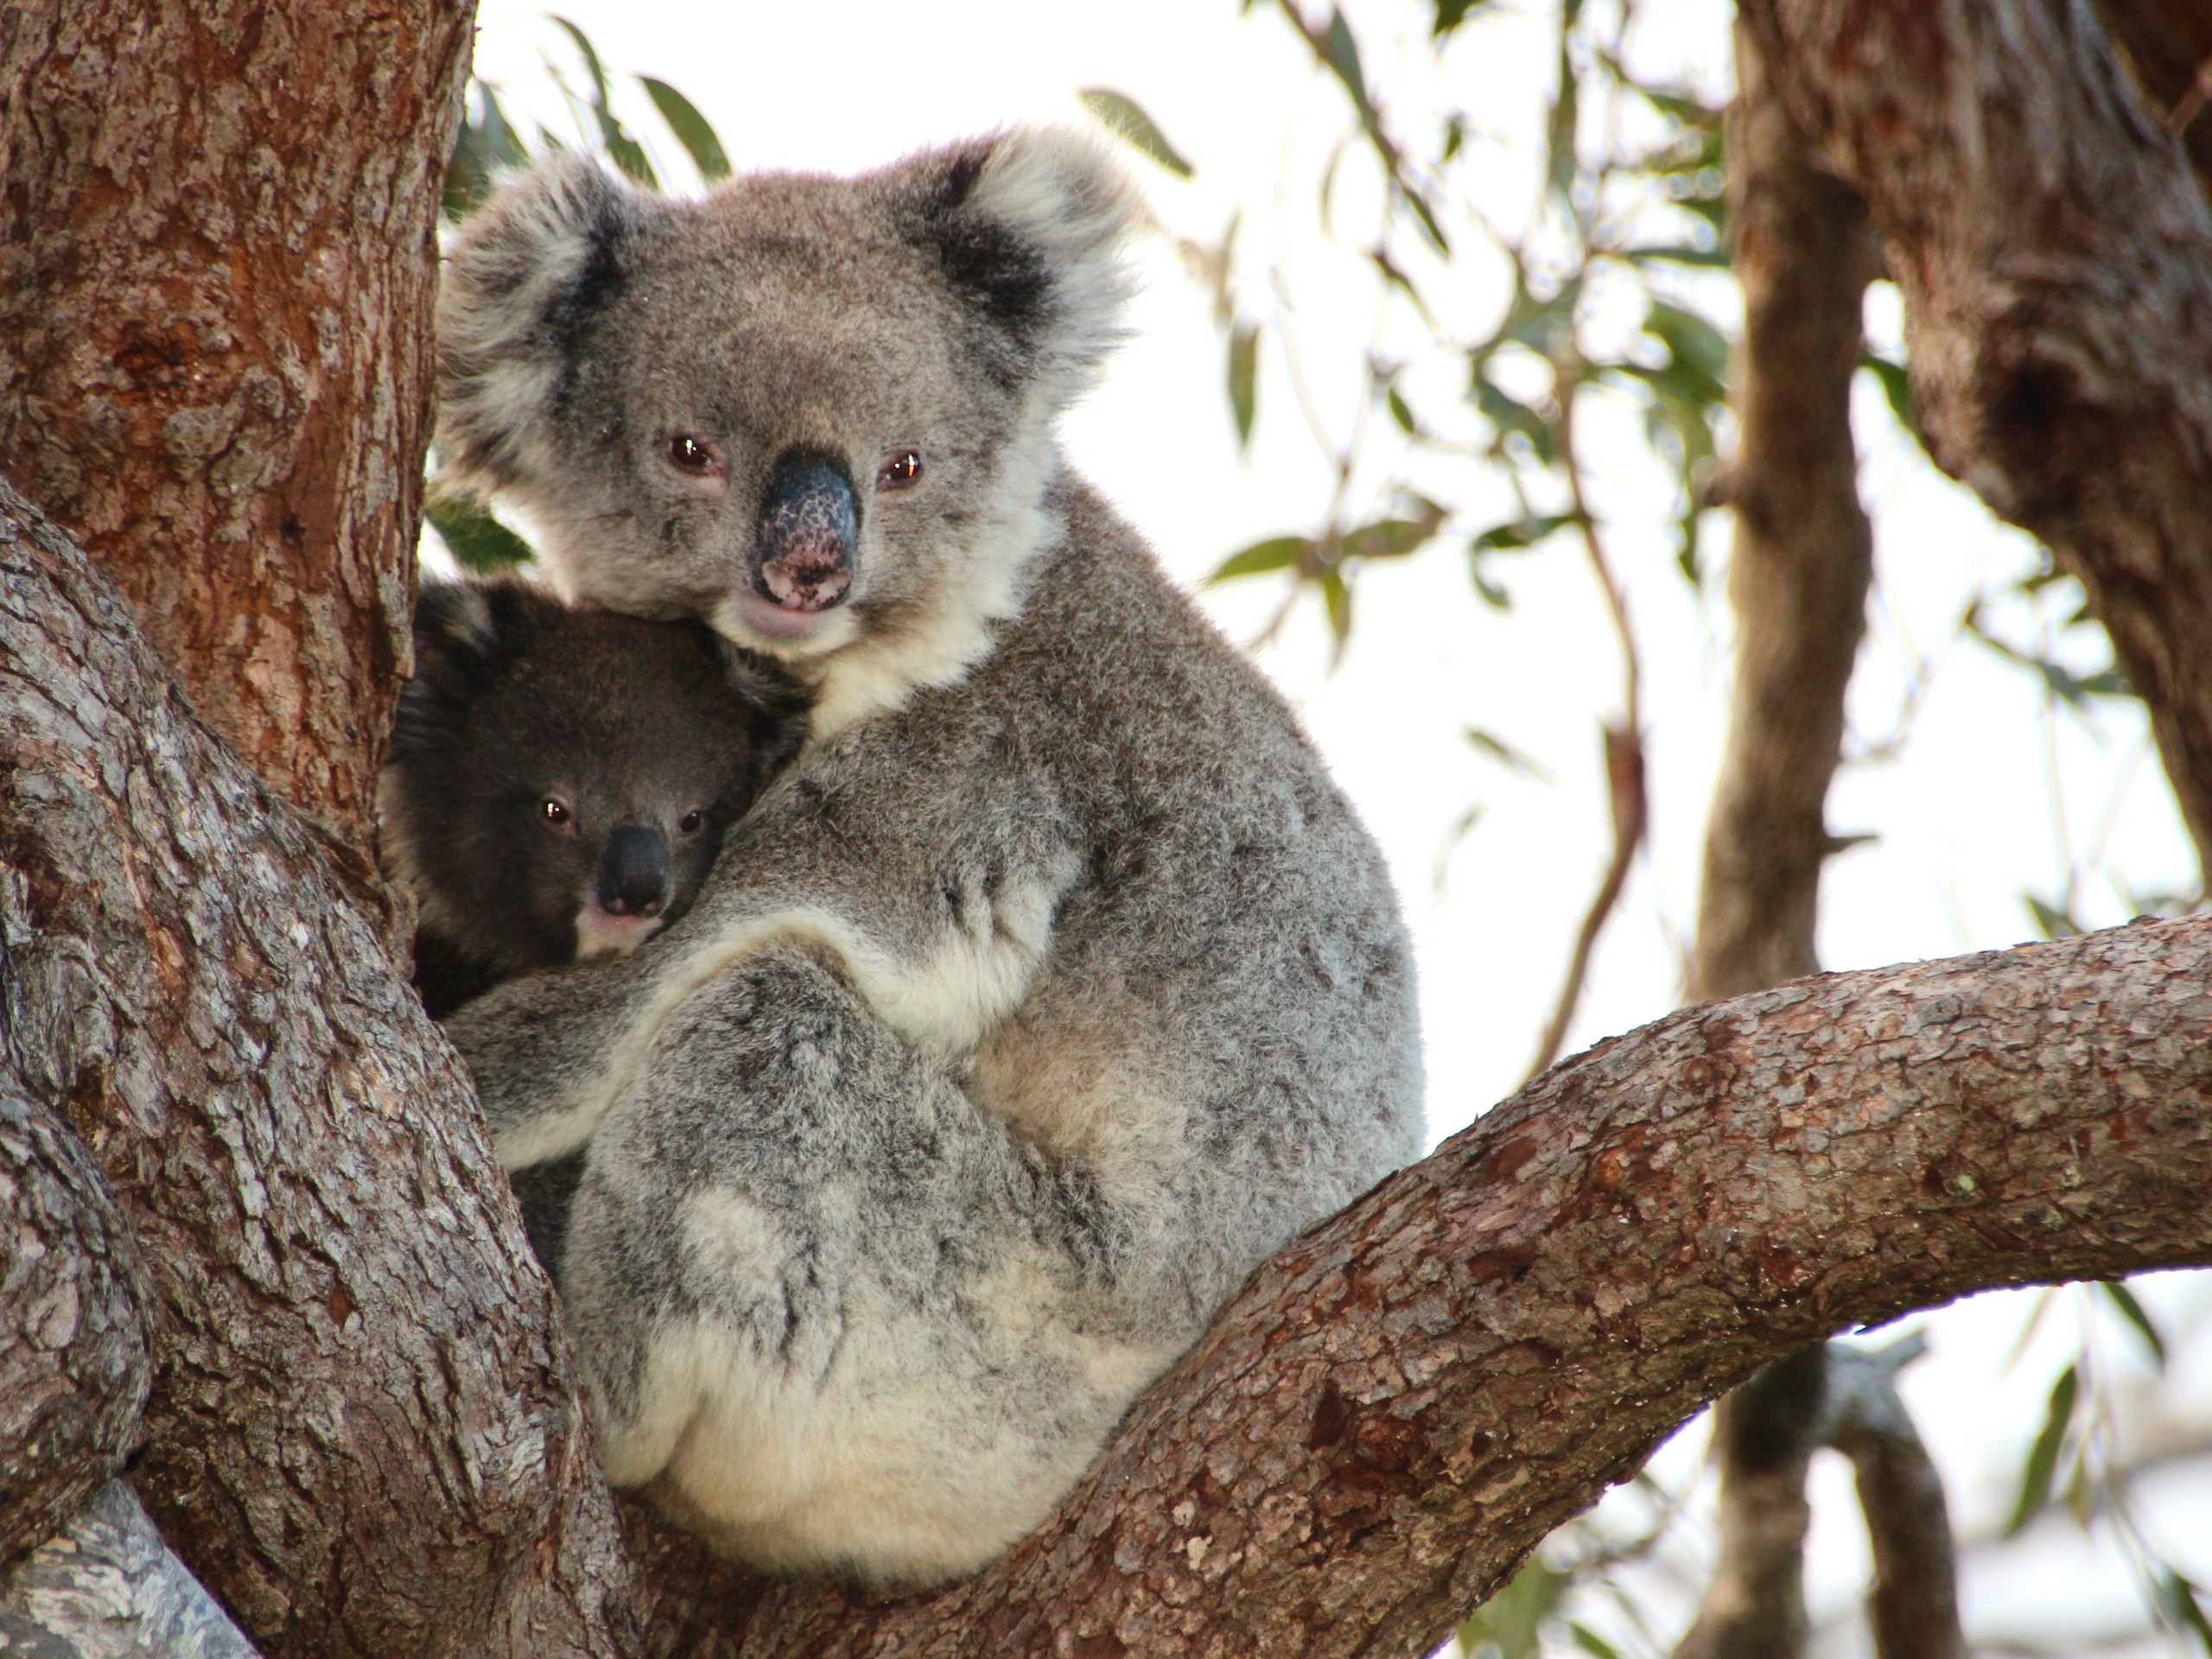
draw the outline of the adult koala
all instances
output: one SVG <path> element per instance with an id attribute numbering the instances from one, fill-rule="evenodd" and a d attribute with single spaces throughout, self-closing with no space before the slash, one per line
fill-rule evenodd
<path id="1" fill-rule="evenodd" d="M 791 667 L 816 698 L 809 746 L 730 838 L 690 914 L 624 961 L 518 980 L 468 1007 L 451 1024 L 511 1168 L 590 1147 L 557 1274 L 610 1478 L 654 1495 L 728 1552 L 761 1565 L 925 1581 L 973 1569 L 1045 1517 L 1138 1391 L 1180 1355 L 1256 1262 L 1419 1151 L 1421 1075 L 1410 948 L 1380 857 L 1278 697 L 1163 576 L 1135 535 L 1061 462 L 1052 429 L 1115 339 L 1133 189 L 1088 141 L 1051 130 L 999 135 L 851 180 L 777 173 L 734 180 L 696 203 L 639 196 L 581 160 L 550 162 L 472 219 L 452 251 L 441 307 L 442 444 L 451 461 L 534 518 L 550 570 L 570 594 L 647 616 L 694 615 Z"/>

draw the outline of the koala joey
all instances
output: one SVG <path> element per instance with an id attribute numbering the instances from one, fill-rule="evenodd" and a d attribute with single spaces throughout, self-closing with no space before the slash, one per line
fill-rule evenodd
<path id="1" fill-rule="evenodd" d="M 972 1570 L 1047 1515 L 1138 1392 L 1178 1357 L 1257 1262 L 1419 1152 L 1421 1083 L 1412 956 L 1382 860 L 1282 701 L 1162 574 L 1139 538 L 1062 461 L 1053 428 L 1116 336 L 1133 189 L 1088 139 L 1041 130 L 932 150 L 859 178 L 764 173 L 686 202 L 639 194 L 581 159 L 558 158 L 511 185 L 460 232 L 441 296 L 441 442 L 449 460 L 533 518 L 553 575 L 569 594 L 645 617 L 693 617 L 786 666 L 814 701 L 805 747 L 728 840 L 690 913 L 646 947 L 609 964 L 519 978 L 462 1008 L 451 1022 L 510 1167 L 587 1153 L 558 1277 L 607 1470 L 745 1560 L 921 1582 Z"/>

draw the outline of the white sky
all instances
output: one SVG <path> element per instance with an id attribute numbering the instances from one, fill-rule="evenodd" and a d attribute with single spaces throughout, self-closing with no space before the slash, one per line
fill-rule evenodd
<path id="1" fill-rule="evenodd" d="M 1377 327 L 1375 284 L 1361 260 L 1318 233 L 1314 181 L 1347 124 L 1344 99 L 1264 4 L 1241 20 L 1231 0 L 1127 0 L 1109 9 L 987 0 L 728 7 L 568 0 L 610 71 L 649 73 L 677 85 L 713 122 L 735 165 L 849 170 L 1011 121 L 1082 119 L 1076 88 L 1104 86 L 1135 97 L 1198 169 L 1190 183 L 1136 162 L 1163 225 L 1210 240 L 1241 207 L 1239 308 L 1269 324 L 1252 454 L 1239 459 L 1222 394 L 1223 347 L 1207 306 L 1163 239 L 1147 251 L 1135 336 L 1065 432 L 1067 453 L 1146 531 L 1170 569 L 1192 584 L 1228 552 L 1267 536 L 1315 531 L 1334 480 L 1288 390 L 1268 262 L 1279 261 L 1313 400 L 1338 442 L 1354 421 L 1361 356 Z M 1433 1135 L 1446 1135 L 1518 1084 L 1609 845 L 1597 733 L 1617 711 L 1620 671 L 1593 587 L 1566 542 L 1498 567 L 1516 602 L 1505 617 L 1478 604 L 1449 544 L 1362 579 L 1351 651 L 1332 675 L 1317 603 L 1306 601 L 1260 660 L 1294 700 L 1393 862 L 1415 932 L 1424 979 Z M 1880 838 L 1830 865 L 1819 938 L 1823 963 L 1842 969 L 2009 944 L 2034 935 L 2021 893 L 2056 898 L 2078 872 L 2078 914 L 2103 925 L 2133 913 L 2126 895 L 2192 889 L 2192 857 L 2133 705 L 2050 716 L 2029 676 L 1971 641 L 1950 644 L 1969 594 L 2033 568 L 2034 549 L 1932 471 L 1866 384 L 1860 387 L 1861 493 L 1876 518 L 1878 593 L 1850 702 L 1855 749 L 1890 740 L 1919 692 L 1899 759 L 1847 767 L 1831 796 L 1830 828 Z M 1602 944 L 1569 1050 L 1664 1013 L 1680 995 L 1679 950 L 1692 925 L 1705 810 L 1726 721 L 1728 620 L 1717 574 L 1700 600 L 1674 570 L 1669 490 L 1623 410 L 1594 417 L 1584 440 L 1643 652 L 1654 840 Z M 1434 62 L 1415 5 L 1349 3 L 1373 82 L 1406 110 L 1467 110 L 1497 158 L 1482 186 L 1484 208 L 1508 225 L 1524 218 L 1549 81 L 1548 5 L 1509 0 Z M 2047 1329 L 2001 1382 L 1995 1372 L 2023 1317 L 2021 1298 L 1987 1299 L 1936 1319 L 1936 1356 L 1909 1374 L 1910 1393 L 1967 1532 L 1989 1529 L 2072 1339 Z M 2067 1527 L 2049 1540 L 2066 1569 L 1968 1579 L 1975 1629 L 2050 1643 L 2140 1621 L 2125 1570 L 2086 1560 Z M 478 66 L 521 111 L 569 133 L 539 54 L 573 65 L 559 32 L 535 15 L 486 8 Z M 1648 0 L 1633 42 L 1637 60 L 1725 94 L 1727 8 L 1713 0 Z M 1812 1593 L 1816 1615 L 1847 1603 L 1866 1568 L 1842 1476 L 1821 1474 Z M 1468 508 L 1460 536 L 1513 515 L 1474 480 L 1402 457 L 1377 419 L 1357 487 L 1370 493 L 1409 467 L 1439 499 Z M 1376 184 L 1355 149 L 1338 170 L 1333 223 L 1352 246 L 1372 233 Z M 2200 1581 L 2212 1580 L 2212 1503 L 2196 1478 L 2169 1501 Z M 1249 639 L 1281 597 L 1265 581 L 1207 594 L 1205 603 L 1236 639 Z M 1471 260 L 1446 298 L 1471 335 L 1503 303 L 1501 273 Z M 1516 779 L 1463 741 L 1472 725 L 1541 760 L 1554 781 Z M 631 82 L 616 102 L 663 159 L 680 155 Z M 2167 1280 L 2145 1297 L 2174 1313 L 2205 1304 L 2203 1284 Z M 2186 1396 L 2212 1417 L 2212 1356 L 2199 1344 Z M 1873 337 L 1896 350 L 1895 297 L 1883 290 L 1869 308 Z M 2022 645 L 2037 643 L 2037 614 L 2018 606 L 1991 613 Z M 1481 818 L 1436 874 L 1449 829 L 1478 803 Z M 1705 531 L 1707 566 L 1726 561 L 1726 524 L 1716 515 Z M 2100 640 L 2066 646 L 2076 667 L 2096 665 Z"/>

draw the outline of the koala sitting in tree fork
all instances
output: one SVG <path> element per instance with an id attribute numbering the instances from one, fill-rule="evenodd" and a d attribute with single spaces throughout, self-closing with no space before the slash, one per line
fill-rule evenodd
<path id="1" fill-rule="evenodd" d="M 814 698 L 807 746 L 731 836 L 688 916 L 620 962 L 518 979 L 467 1006 L 450 1022 L 511 1168 L 588 1148 L 559 1280 L 607 1469 L 742 1560 L 895 1581 L 931 1581 L 976 1568 L 1048 1514 L 1138 1392 L 1182 1353 L 1256 1262 L 1420 1151 L 1421 1082 L 1411 951 L 1381 858 L 1281 699 L 1160 571 L 1141 542 L 1061 460 L 1053 428 L 1116 337 L 1133 188 L 1089 140 L 1048 130 L 969 142 L 854 179 L 764 173 L 687 203 L 639 195 L 581 159 L 556 159 L 507 188 L 463 228 L 441 299 L 442 445 L 480 488 L 503 493 L 535 522 L 550 570 L 569 594 L 645 617 L 702 617 L 731 640 L 779 659 Z"/>

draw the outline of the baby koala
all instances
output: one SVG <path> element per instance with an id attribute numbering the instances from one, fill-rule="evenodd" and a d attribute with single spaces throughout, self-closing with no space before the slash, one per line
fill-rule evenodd
<path id="1" fill-rule="evenodd" d="M 702 623 L 649 621 L 594 607 L 569 606 L 527 582 L 427 584 L 414 614 L 416 674 L 404 687 L 379 798 L 385 861 L 418 899 L 415 981 L 429 1013 L 442 1020 L 499 982 L 591 956 L 628 950 L 683 912 L 704 880 L 727 826 L 741 816 L 804 737 L 806 700 L 780 671 L 720 644 Z M 518 1184 L 539 1258 L 553 1269 L 580 1156 L 532 1171 Z"/>

